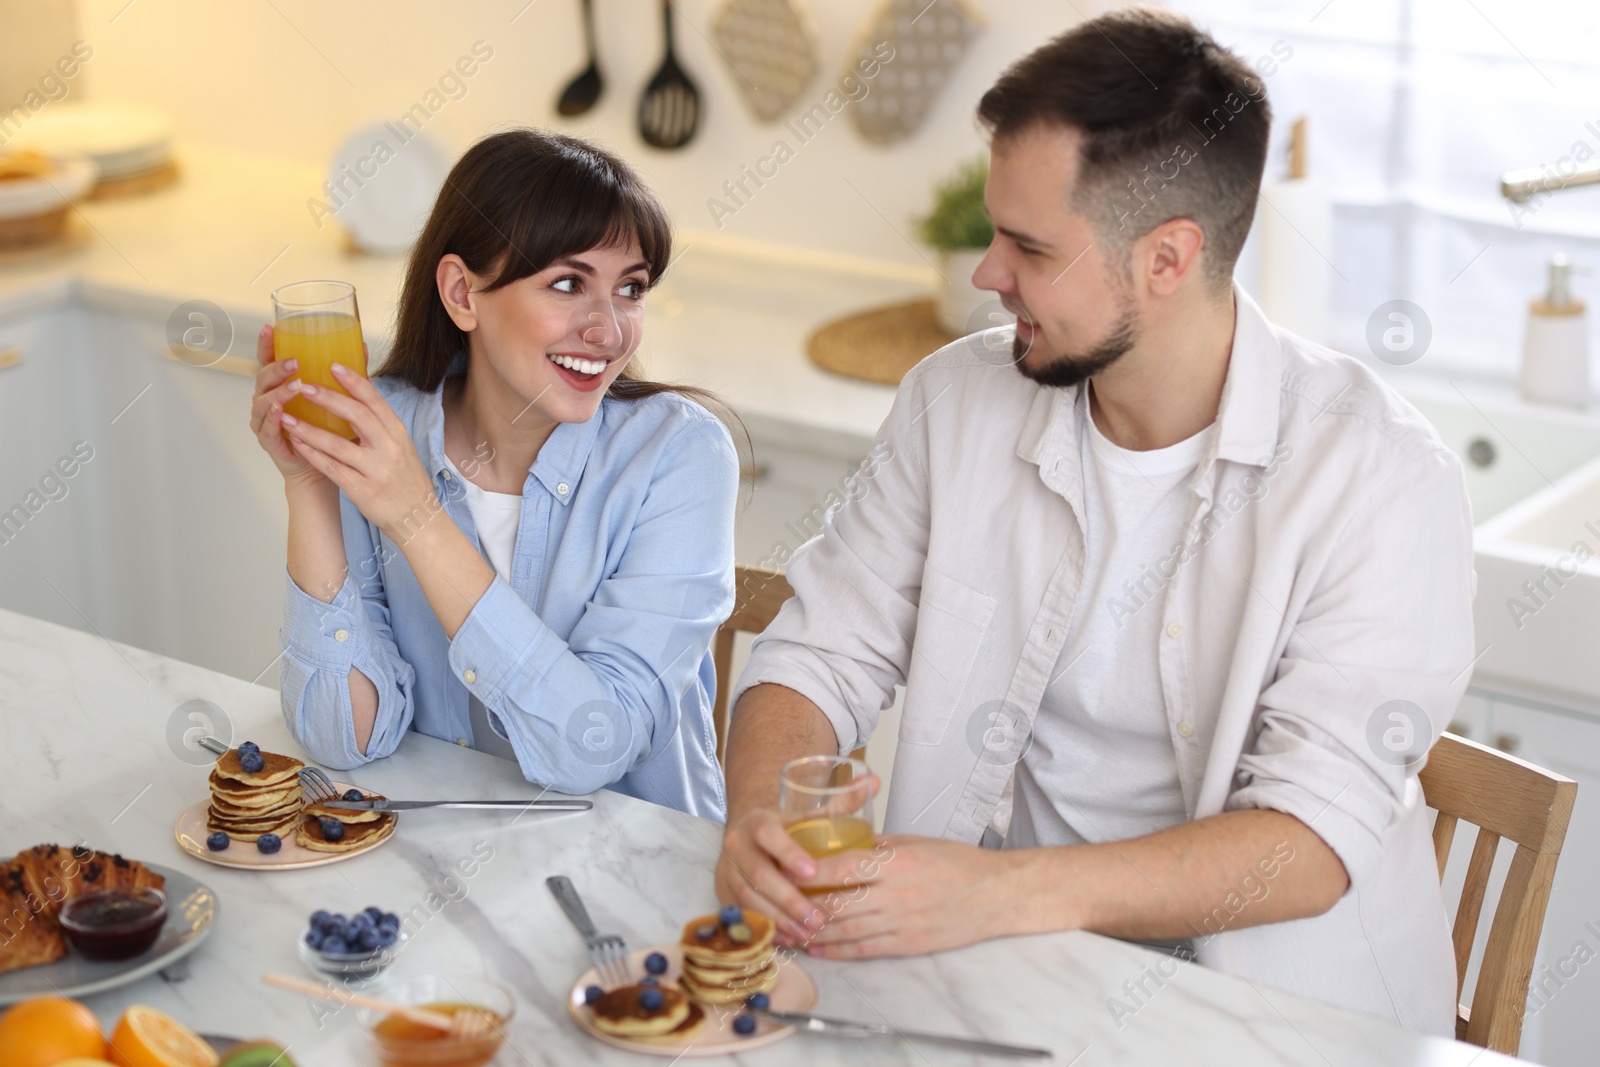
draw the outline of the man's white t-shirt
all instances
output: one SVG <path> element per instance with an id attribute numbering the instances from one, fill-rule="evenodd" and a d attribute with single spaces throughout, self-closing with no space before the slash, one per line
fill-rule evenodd
<path id="1" fill-rule="evenodd" d="M 1127 451 L 1107 439 L 1090 418 L 1087 388 L 1080 392 L 1080 446 L 1084 486 L 1086 553 L 1083 588 L 1056 671 L 1034 721 L 1030 744 L 1017 766 L 1006 848 L 1123 840 L 1167 828 L 1187 820 L 1175 754 L 1175 742 L 1160 681 L 1158 662 L 1163 596 L 1155 565 L 1179 543 L 1191 503 L 1189 484 L 1208 443 L 1213 426 L 1169 447 L 1147 451 Z"/>
<path id="2" fill-rule="evenodd" d="M 447 457 L 446 462 L 464 489 L 466 505 L 476 527 L 480 550 L 500 577 L 509 584 L 522 504 L 522 495 L 486 491 L 469 481 Z M 469 717 L 472 728 L 474 748 L 508 759 L 516 759 L 511 744 L 490 726 L 486 707 L 473 695 L 469 695 Z"/>

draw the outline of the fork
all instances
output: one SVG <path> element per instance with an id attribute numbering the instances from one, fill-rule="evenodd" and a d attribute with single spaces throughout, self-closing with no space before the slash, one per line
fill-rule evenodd
<path id="1" fill-rule="evenodd" d="M 632 977 L 628 962 L 628 953 L 625 941 L 621 936 L 613 934 L 599 934 L 572 882 L 566 876 L 551 876 L 545 882 L 567 916 L 584 939 L 592 962 L 598 975 L 609 989 L 628 984 Z"/>
<path id="2" fill-rule="evenodd" d="M 338 799 L 341 794 L 328 777 L 318 767 L 303 767 L 297 774 L 304 790 L 313 803 Z"/>
<path id="3" fill-rule="evenodd" d="M 320 768 L 304 767 L 297 774 L 303 788 L 313 803 L 338 799 L 342 794 Z M 214 737 L 205 736 L 197 739 L 196 744 L 219 756 L 225 755 L 231 750 L 227 744 Z"/>

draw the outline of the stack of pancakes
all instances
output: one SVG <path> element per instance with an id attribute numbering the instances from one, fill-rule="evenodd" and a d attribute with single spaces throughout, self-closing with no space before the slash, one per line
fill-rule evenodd
<path id="1" fill-rule="evenodd" d="M 295 840 L 298 845 L 312 851 L 324 853 L 343 853 L 377 844 L 394 831 L 396 816 L 389 812 L 351 810 L 330 808 L 319 803 L 307 806 L 296 828 Z M 322 819 L 333 819 L 343 825 L 343 835 L 338 841 L 328 839 L 321 825 Z M 379 800 L 384 798 L 376 794 L 364 794 L 364 799 Z"/>
<path id="2" fill-rule="evenodd" d="M 603 1032 L 634 1041 L 658 1044 L 676 1043 L 690 1039 L 697 1033 L 704 1020 L 704 1012 L 700 1006 L 691 1002 L 682 990 L 668 985 L 650 986 L 634 984 L 620 987 L 605 993 L 592 1004 L 594 1026 Z M 663 1000 L 662 1006 L 652 1012 L 640 1004 L 640 995 L 647 987 L 660 989 Z"/>
<path id="3" fill-rule="evenodd" d="M 297 774 L 305 764 L 291 757 L 262 751 L 264 767 L 255 773 L 244 770 L 236 748 L 218 759 L 209 779 L 212 796 L 206 824 L 211 831 L 223 831 L 236 841 L 254 842 L 268 832 L 281 836 L 294 827 L 299 818 L 303 799 L 303 790 Z"/>
<path id="4" fill-rule="evenodd" d="M 743 908 L 742 922 L 724 925 L 716 914 L 697 918 L 685 926 L 681 941 L 683 957 L 681 985 L 693 999 L 707 1005 L 725 1005 L 741 1003 L 754 993 L 769 991 L 777 982 L 778 966 L 775 956 L 774 923 L 766 914 Z"/>

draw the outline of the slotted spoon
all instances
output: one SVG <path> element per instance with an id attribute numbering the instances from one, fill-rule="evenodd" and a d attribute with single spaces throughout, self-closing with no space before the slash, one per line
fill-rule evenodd
<path id="1" fill-rule="evenodd" d="M 674 53 L 672 0 L 663 0 L 663 16 L 665 43 L 665 54 L 661 65 L 647 85 L 639 103 L 638 120 L 641 137 L 651 146 L 664 149 L 675 149 L 686 145 L 697 132 L 700 107 L 700 95 L 697 87 L 680 66 Z"/>

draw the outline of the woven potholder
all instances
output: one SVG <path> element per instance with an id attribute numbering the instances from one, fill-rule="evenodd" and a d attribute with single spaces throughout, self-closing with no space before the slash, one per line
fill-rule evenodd
<path id="1" fill-rule="evenodd" d="M 851 57 L 850 73 L 856 73 L 858 61 L 881 61 L 881 68 L 868 95 L 852 105 L 850 115 L 862 137 L 877 144 L 891 144 L 910 136 L 924 119 L 936 96 L 982 26 L 981 17 L 959 0 L 886 0 L 865 30 Z M 892 58 L 883 62 L 878 50 L 885 41 L 893 49 Z"/>
<path id="2" fill-rule="evenodd" d="M 711 32 L 718 48 L 731 69 L 734 83 L 757 118 L 770 122 L 781 118 L 795 103 L 818 69 L 816 35 L 809 21 L 791 0 L 727 0 L 716 16 Z"/>

